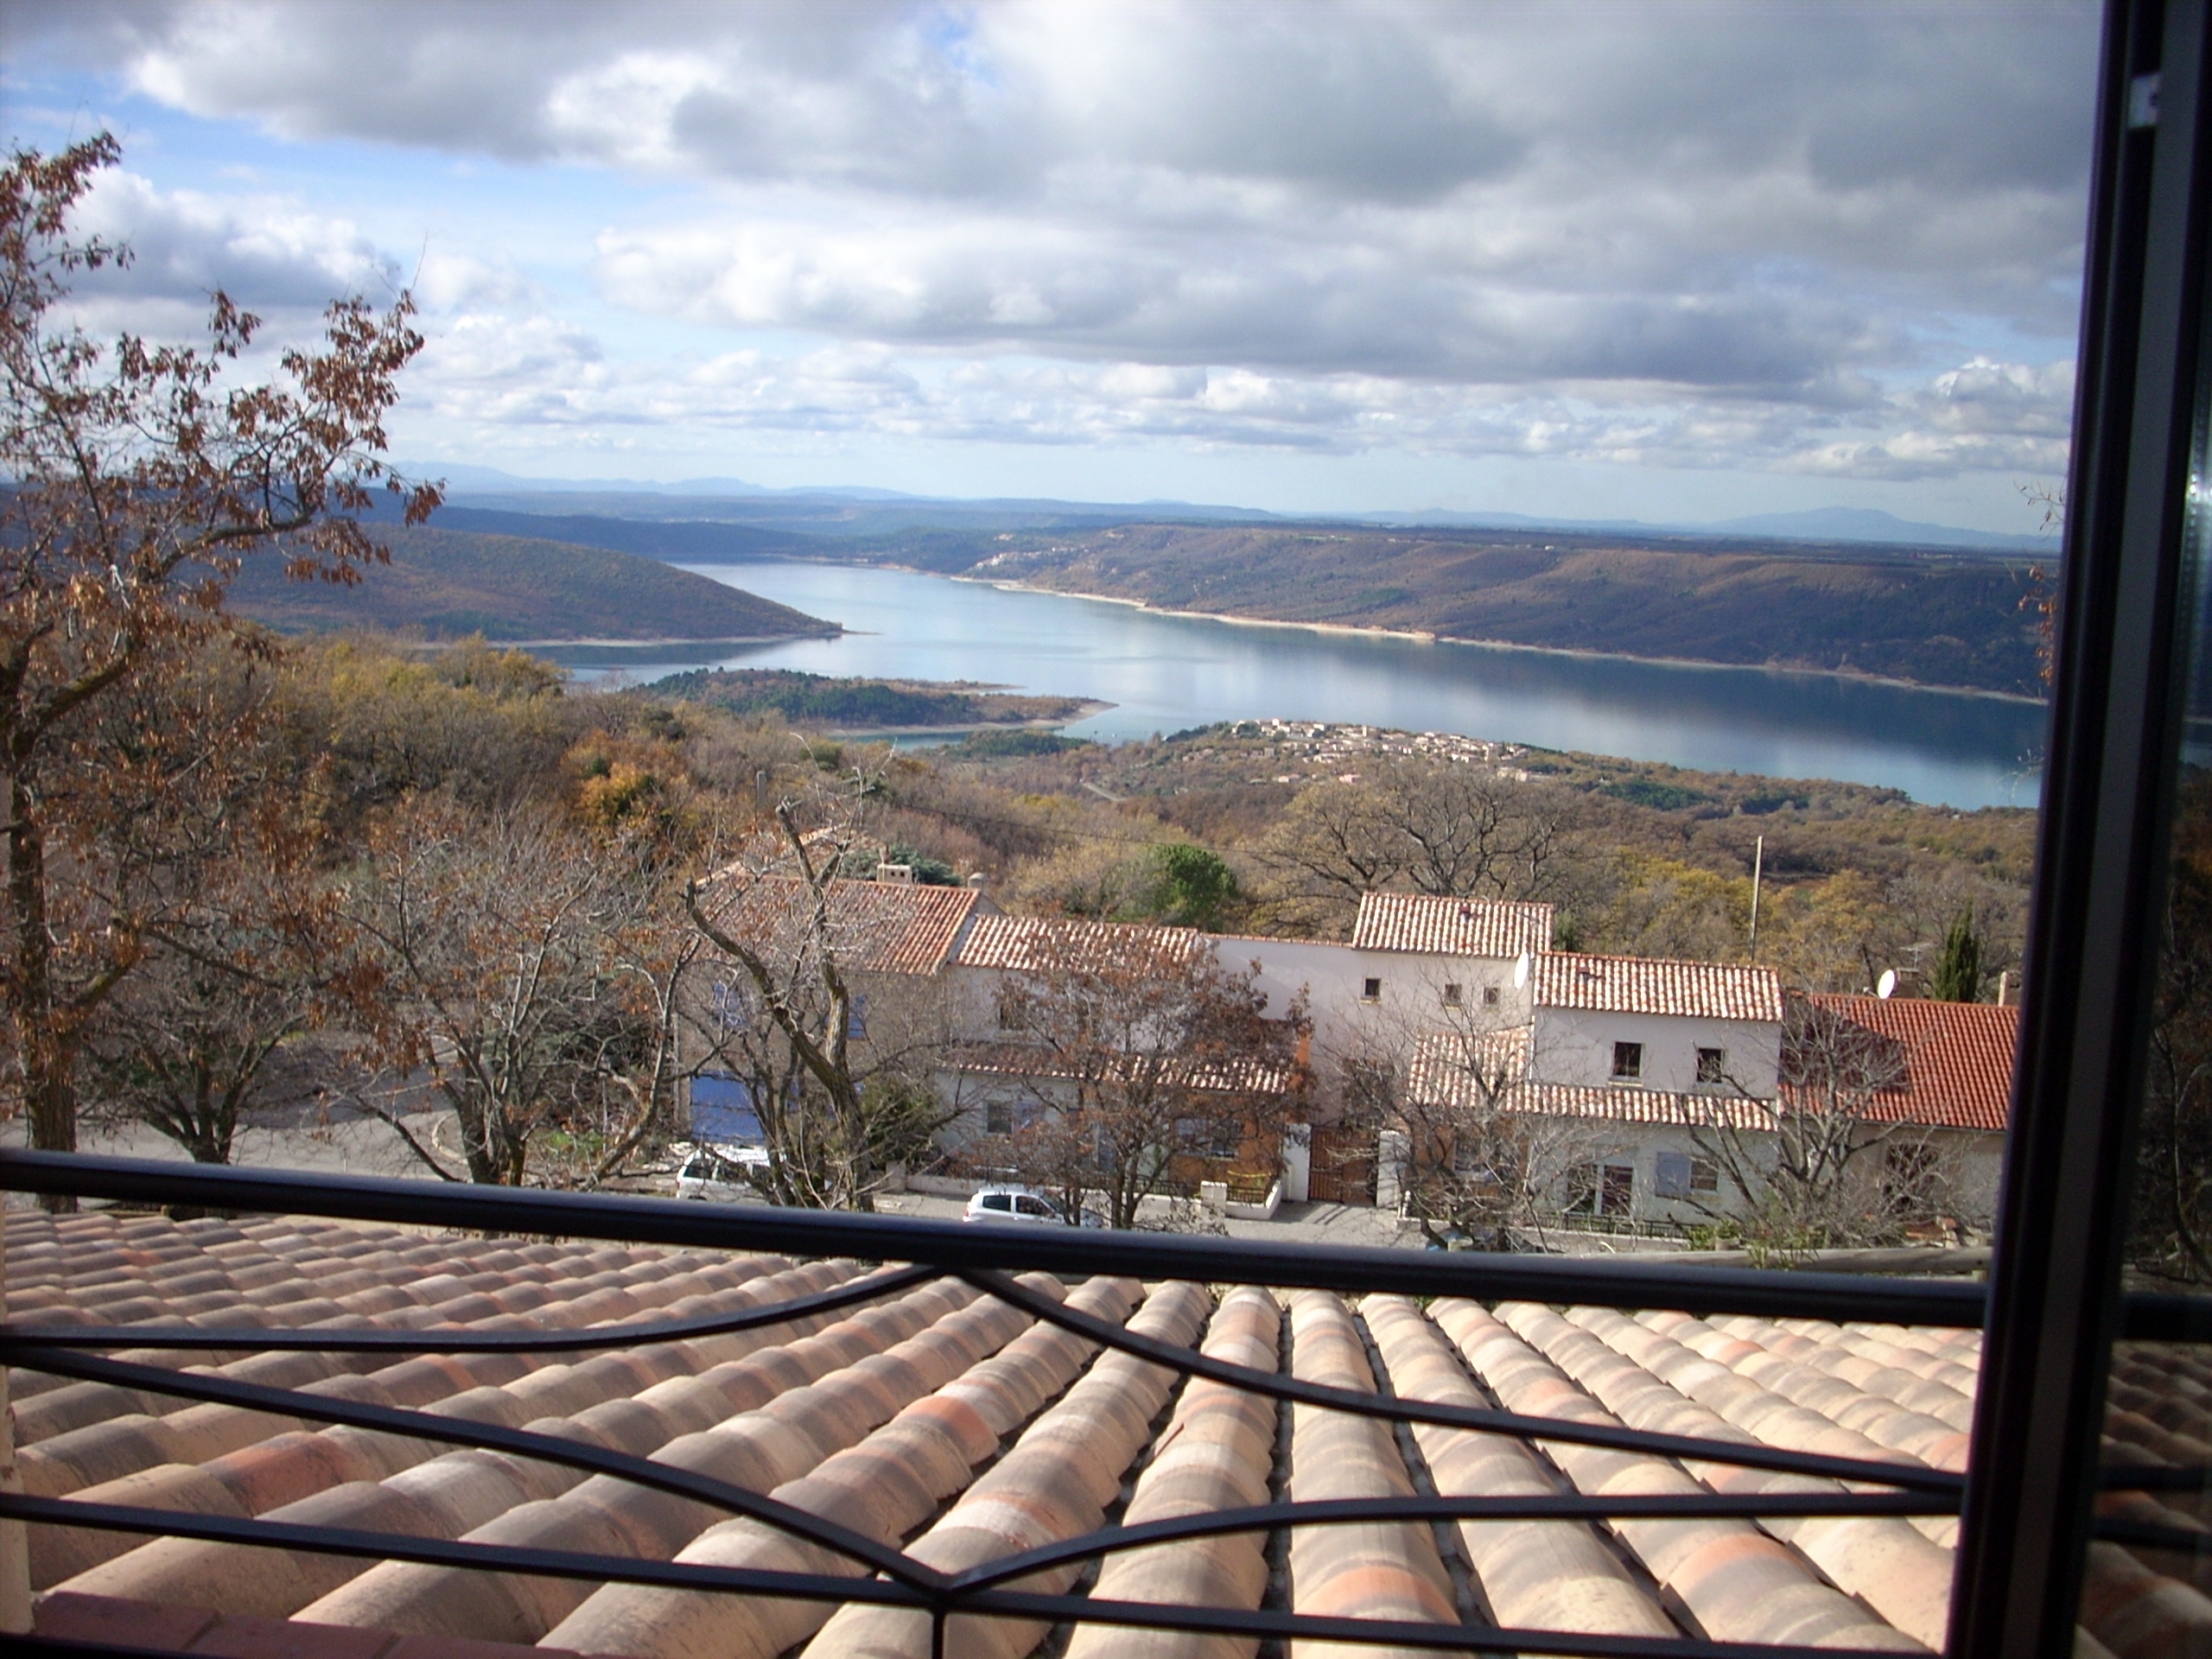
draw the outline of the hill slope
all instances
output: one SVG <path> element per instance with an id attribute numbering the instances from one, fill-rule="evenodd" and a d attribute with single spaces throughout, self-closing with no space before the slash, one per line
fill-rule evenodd
<path id="1" fill-rule="evenodd" d="M 356 587 L 289 581 L 273 559 L 251 561 L 232 588 L 232 609 L 286 632 L 354 626 L 421 631 L 435 639 L 479 632 L 493 640 L 773 639 L 836 633 L 839 626 L 638 554 L 555 541 L 433 528 L 378 525 L 375 534 L 391 549 L 391 564 L 371 568 Z"/>
<path id="2" fill-rule="evenodd" d="M 1976 553 L 1904 556 L 1873 549 L 1649 541 L 1561 533 L 1377 531 L 1341 527 L 1253 528 L 1145 525 L 1073 537 L 1020 537 L 957 549 L 943 542 L 909 562 L 953 573 L 963 551 L 979 555 L 966 571 L 1063 591 L 1137 600 L 1162 609 L 1425 632 L 1451 639 L 1726 664 L 1850 671 L 1918 683 L 2038 696 L 2036 620 L 2019 605 L 2029 585 L 2027 564 Z"/>
<path id="3" fill-rule="evenodd" d="M 702 703 L 742 715 L 774 710 L 794 724 L 817 725 L 836 731 L 962 728 L 1007 725 L 1068 723 L 1107 706 L 1070 696 L 1012 695 L 978 684 L 832 677 L 788 670 L 695 670 L 662 678 L 645 689 L 656 696 Z"/>

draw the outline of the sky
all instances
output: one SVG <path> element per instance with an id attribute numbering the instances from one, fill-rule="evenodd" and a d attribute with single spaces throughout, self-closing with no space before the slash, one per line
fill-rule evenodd
<path id="1" fill-rule="evenodd" d="M 82 210 L 83 226 L 131 243 L 136 263 L 78 295 L 87 328 L 185 336 L 219 287 L 268 319 L 271 338 L 307 338 L 332 295 L 416 293 L 429 341 L 390 424 L 397 455 L 549 478 L 741 479 L 767 486 L 861 486 L 941 495 L 1206 501 L 1296 512 L 1450 510 L 1684 522 L 1842 505 L 1997 531 L 2037 527 L 2025 488 L 2058 482 L 2069 422 L 2097 46 L 2094 6 L 2025 3 L 675 3 L 0 1 L 0 127 L 15 144 L 49 149 L 105 129 L 126 149 Z"/>

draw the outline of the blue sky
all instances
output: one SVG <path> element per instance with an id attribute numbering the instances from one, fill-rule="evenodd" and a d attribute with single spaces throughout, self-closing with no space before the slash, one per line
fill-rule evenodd
<path id="1" fill-rule="evenodd" d="M 760 4 L 48 3 L 13 0 L 0 76 L 8 135 L 47 148 L 105 126 L 127 146 L 86 218 L 139 249 L 130 276 L 81 296 L 89 326 L 181 334 L 219 285 L 297 335 L 324 295 L 415 283 L 430 341 L 391 426 L 398 454 L 551 477 L 737 477 L 769 486 L 854 484 L 945 494 L 1193 499 L 1303 512 L 1439 508 L 1685 520 L 1845 504 L 1991 530 L 2035 528 L 2021 486 L 2054 483 L 2064 466 L 2097 22 L 2086 5 L 1667 5 L 866 3 Z"/>

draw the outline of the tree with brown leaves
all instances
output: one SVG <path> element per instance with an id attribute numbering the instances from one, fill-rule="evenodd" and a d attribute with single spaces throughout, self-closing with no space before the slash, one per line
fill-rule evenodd
<path id="1" fill-rule="evenodd" d="M 223 616 L 226 585 L 247 556 L 280 556 L 294 576 L 347 582 L 382 554 L 354 518 L 380 486 L 402 499 L 409 522 L 423 519 L 440 500 L 435 487 L 405 488 L 385 467 L 383 417 L 397 399 L 397 376 L 422 346 L 405 294 L 381 314 L 358 296 L 330 306 L 322 349 L 283 351 L 275 377 L 254 385 L 223 383 L 257 334 L 259 321 L 218 292 L 202 346 L 160 345 L 128 334 L 105 346 L 55 317 L 78 277 L 130 263 L 128 250 L 73 231 L 72 213 L 121 148 L 105 134 L 50 156 L 19 149 L 0 174 L 0 471 L 12 480 L 0 498 L 0 767 L 5 770 L 7 874 L 0 906 L 0 1004 L 10 1040 L 6 1083 L 29 1119 L 32 1146 L 67 1151 L 75 1146 L 77 1071 L 89 1020 L 146 952 L 147 921 L 128 893 L 95 878 L 79 890 L 78 874 L 103 868 L 109 836 L 156 800 L 175 743 L 148 766 L 135 722 L 107 716 L 134 696 L 184 673 L 196 656 L 219 644 L 250 653 L 269 648 Z M 227 734 L 213 727 L 191 734 L 204 759 L 222 747 Z"/>

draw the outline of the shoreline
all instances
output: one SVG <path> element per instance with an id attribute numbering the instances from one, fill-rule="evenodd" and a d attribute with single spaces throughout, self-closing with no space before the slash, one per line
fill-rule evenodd
<path id="1" fill-rule="evenodd" d="M 1079 711 L 1065 718 L 1041 717 L 1020 721 L 995 721 L 903 727 L 822 728 L 822 735 L 852 740 L 959 734 L 963 736 L 982 732 L 1027 730 L 1055 733 L 1121 706 L 1108 701 L 1084 700 Z"/>
<path id="2" fill-rule="evenodd" d="M 1292 620 L 1160 607 L 1146 601 L 1050 588 L 1019 582 L 950 574 L 945 579 L 1000 588 L 1126 607 L 1159 616 L 1204 620 L 1240 626 L 1298 629 L 1324 634 L 1345 634 L 1427 645 L 1448 645 L 1592 660 L 1625 662 L 1669 668 L 1789 676 L 1833 680 L 1950 696 L 1969 696 L 2039 707 L 2046 706 L 2046 699 L 1984 688 L 1932 683 L 1856 671 L 1762 664 L 1739 664 L 1457 637 L 1424 630 L 1394 629 L 1338 623 Z"/>
<path id="3" fill-rule="evenodd" d="M 655 650 L 667 648 L 699 648 L 779 644 L 807 639 L 832 639 L 844 636 L 849 632 L 839 626 L 800 632 L 758 636 L 661 637 L 622 639 L 607 638 L 552 638 L 519 640 L 487 639 L 486 644 L 504 648 L 525 649 Z M 451 644 L 456 641 L 428 641 L 432 645 Z"/>

